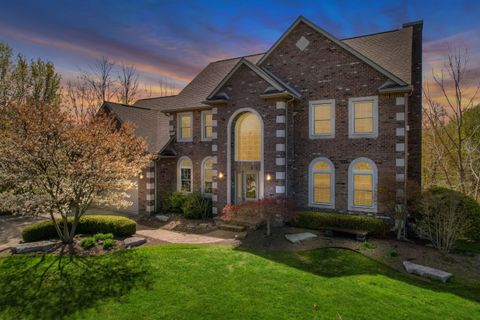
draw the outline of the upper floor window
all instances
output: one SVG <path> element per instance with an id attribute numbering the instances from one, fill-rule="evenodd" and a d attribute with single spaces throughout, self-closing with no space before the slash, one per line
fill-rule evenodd
<path id="1" fill-rule="evenodd" d="M 192 141 L 193 135 L 193 116 L 192 112 L 187 112 L 185 113 L 179 113 L 177 117 L 178 120 L 177 125 L 177 136 L 178 136 L 177 140 L 180 141 Z"/>
<path id="2" fill-rule="evenodd" d="M 309 198 L 311 206 L 315 206 L 333 208 L 335 195 L 334 190 L 335 179 L 334 176 L 334 167 L 332 162 L 325 158 L 317 158 L 311 162 L 309 172 Z"/>
<path id="3" fill-rule="evenodd" d="M 213 161 L 211 157 L 208 157 L 203 160 L 202 165 L 202 193 L 206 196 L 211 196 L 212 192 L 213 182 L 213 177 L 212 173 L 213 167 Z"/>
<path id="4" fill-rule="evenodd" d="M 349 101 L 349 138 L 376 138 L 378 135 L 378 97 L 372 97 L 350 98 Z"/>
<path id="5" fill-rule="evenodd" d="M 250 112 L 246 112 L 238 117 L 235 126 L 235 161 L 261 161 L 261 125 L 257 115 Z"/>
<path id="6" fill-rule="evenodd" d="M 310 101 L 309 106 L 309 134 L 310 138 L 333 138 L 335 134 L 335 100 L 321 100 L 317 101 Z"/>
<path id="7" fill-rule="evenodd" d="M 177 189 L 180 192 L 192 192 L 192 181 L 193 177 L 192 170 L 192 162 L 190 158 L 186 157 L 183 157 L 179 159 L 178 165 L 177 182 L 178 180 Z"/>
<path id="8" fill-rule="evenodd" d="M 366 158 L 360 158 L 355 160 L 350 164 L 349 171 L 349 210 L 354 210 L 376 212 L 376 200 L 377 178 L 377 168 L 374 162 Z"/>
<path id="9" fill-rule="evenodd" d="M 212 111 L 210 110 L 205 110 L 207 111 L 202 111 L 201 115 L 202 117 L 201 123 L 202 131 L 202 140 L 205 141 L 211 140 L 212 136 L 213 128 L 212 124 L 213 122 L 212 115 Z"/>

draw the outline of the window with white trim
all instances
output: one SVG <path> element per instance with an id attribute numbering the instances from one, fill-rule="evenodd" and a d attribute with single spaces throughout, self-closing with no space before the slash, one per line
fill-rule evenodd
<path id="1" fill-rule="evenodd" d="M 349 169 L 349 210 L 376 212 L 376 194 L 378 177 L 377 179 L 377 168 L 374 162 L 366 158 L 358 158 L 351 163 Z"/>
<path id="2" fill-rule="evenodd" d="M 178 166 L 178 174 L 177 172 L 178 181 L 177 190 L 180 192 L 188 192 L 188 193 L 192 192 L 193 177 L 192 170 L 192 161 L 187 157 L 183 157 L 179 159 Z"/>
<path id="3" fill-rule="evenodd" d="M 317 158 L 310 163 L 309 170 L 309 201 L 311 206 L 325 207 L 330 208 L 334 207 L 335 192 L 334 191 L 335 180 L 334 173 L 334 165 L 329 159 L 323 158 Z"/>
<path id="4" fill-rule="evenodd" d="M 371 97 L 349 98 L 349 138 L 376 138 L 378 135 L 378 97 Z"/>
<path id="5" fill-rule="evenodd" d="M 320 138 L 333 138 L 335 134 L 335 100 L 327 100 L 309 101 L 309 135 L 311 139 Z"/>
<path id="6" fill-rule="evenodd" d="M 257 115 L 251 112 L 245 112 L 244 114 L 240 115 L 236 121 L 235 128 L 235 161 L 261 161 L 261 124 Z"/>
<path id="7" fill-rule="evenodd" d="M 202 162 L 202 194 L 205 196 L 212 196 L 213 176 L 212 172 L 213 168 L 213 161 L 211 157 L 206 157 Z"/>
<path id="8" fill-rule="evenodd" d="M 212 111 L 210 110 L 206 110 L 201 112 L 201 116 L 202 138 L 203 141 L 208 141 L 212 139 L 213 128 L 212 124 L 213 122 Z"/>
<path id="9" fill-rule="evenodd" d="M 177 140 L 180 141 L 192 141 L 193 135 L 193 113 L 191 112 L 187 112 L 185 113 L 179 113 L 177 116 L 178 121 L 177 122 Z"/>

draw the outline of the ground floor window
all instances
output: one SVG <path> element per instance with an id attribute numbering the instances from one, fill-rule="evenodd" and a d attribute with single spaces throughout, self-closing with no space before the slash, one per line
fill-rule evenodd
<path id="1" fill-rule="evenodd" d="M 178 185 L 177 187 L 178 191 L 183 192 L 192 192 L 192 161 L 187 157 L 183 157 L 179 159 L 178 166 Z"/>
<path id="2" fill-rule="evenodd" d="M 206 196 L 210 196 L 212 195 L 213 177 L 212 173 L 213 167 L 213 161 L 211 157 L 206 157 L 202 162 L 202 193 Z"/>
<path id="3" fill-rule="evenodd" d="M 376 200 L 377 178 L 377 168 L 374 162 L 366 158 L 358 158 L 351 163 L 349 169 L 349 210 L 376 211 Z"/>
<path id="4" fill-rule="evenodd" d="M 309 178 L 309 198 L 310 205 L 315 206 L 334 208 L 334 189 L 335 180 L 334 177 L 334 167 L 332 162 L 325 158 L 317 158 L 310 163 Z"/>

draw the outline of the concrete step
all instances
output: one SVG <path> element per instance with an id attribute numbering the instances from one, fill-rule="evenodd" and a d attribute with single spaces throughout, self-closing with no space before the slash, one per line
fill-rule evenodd
<path id="1" fill-rule="evenodd" d="M 218 222 L 220 223 L 216 223 L 216 225 L 219 229 L 227 231 L 237 232 L 241 232 L 245 231 L 246 227 L 244 226 L 237 225 L 233 224 L 229 224 Z"/>

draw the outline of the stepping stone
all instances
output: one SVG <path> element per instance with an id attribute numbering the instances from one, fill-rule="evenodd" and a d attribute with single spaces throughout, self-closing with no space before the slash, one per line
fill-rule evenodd
<path id="1" fill-rule="evenodd" d="M 287 234 L 285 236 L 286 239 L 291 242 L 295 244 L 297 244 L 301 242 L 302 241 L 313 239 L 318 237 L 317 235 L 312 233 L 307 232 L 305 233 Z"/>
<path id="2" fill-rule="evenodd" d="M 165 215 L 155 215 L 155 218 L 162 222 L 167 222 L 170 218 L 169 216 Z"/>
<path id="3" fill-rule="evenodd" d="M 146 243 L 146 239 L 141 237 L 129 237 L 124 240 L 124 247 L 127 248 L 137 247 L 141 245 Z"/>
<path id="4" fill-rule="evenodd" d="M 421 276 L 430 278 L 442 281 L 445 284 L 448 280 L 452 275 L 452 274 L 444 271 L 429 267 L 417 264 L 407 261 L 403 261 L 403 264 L 407 272 L 412 274 L 416 274 Z"/>
<path id="5" fill-rule="evenodd" d="M 49 241 L 40 241 L 36 242 L 33 242 L 20 244 L 12 247 L 11 248 L 12 253 L 23 254 L 23 253 L 40 252 L 47 252 L 53 248 L 56 244 L 55 242 Z"/>

